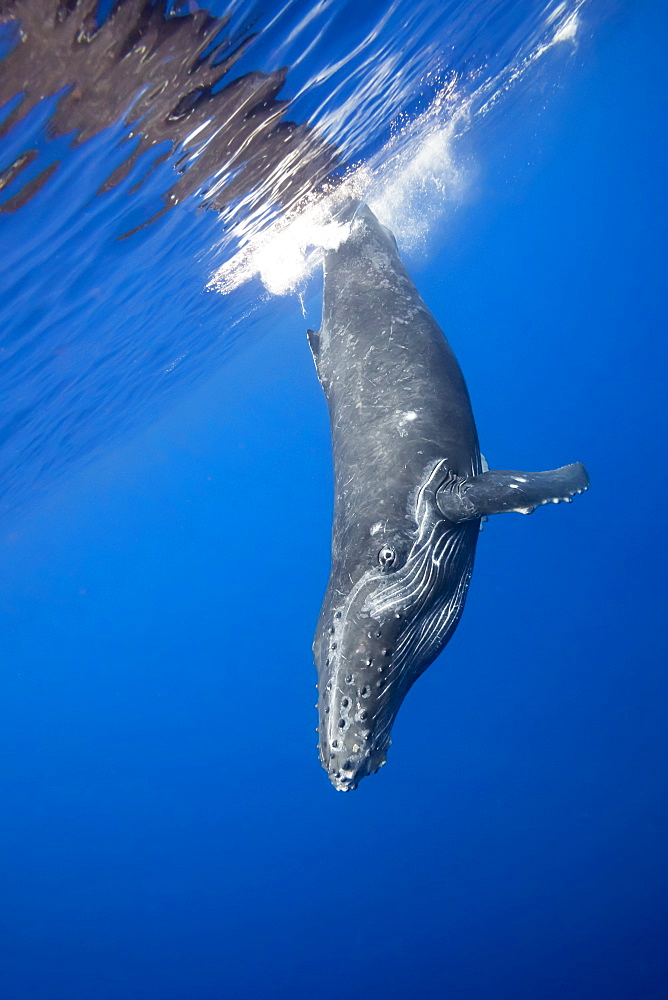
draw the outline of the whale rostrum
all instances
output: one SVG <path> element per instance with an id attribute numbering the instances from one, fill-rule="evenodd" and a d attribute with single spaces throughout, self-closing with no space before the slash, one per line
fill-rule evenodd
<path id="1" fill-rule="evenodd" d="M 451 347 L 417 291 L 400 258 L 392 233 L 380 224 L 367 205 L 351 201 L 340 218 L 351 229 L 344 242 L 324 255 L 323 319 L 320 331 L 307 334 L 329 409 L 335 484 L 331 571 L 312 647 L 318 672 L 319 745 L 321 761 L 336 789 L 349 790 L 384 764 L 395 716 L 410 686 L 444 649 L 462 615 L 482 518 L 511 510 L 529 514 L 539 505 L 568 501 L 589 486 L 585 467 L 578 462 L 549 472 L 488 471 L 480 450 L 466 385 Z"/>

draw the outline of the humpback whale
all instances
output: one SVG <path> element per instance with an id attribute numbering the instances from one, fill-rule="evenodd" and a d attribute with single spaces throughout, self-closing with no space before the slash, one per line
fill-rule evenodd
<path id="1" fill-rule="evenodd" d="M 549 472 L 488 471 L 480 450 L 467 387 L 451 347 L 412 282 L 400 258 L 394 237 L 363 203 L 350 202 L 339 218 L 351 227 L 345 241 L 325 254 L 322 325 L 318 332 L 308 331 L 309 342 L 329 410 L 335 481 L 331 571 L 312 647 L 318 673 L 319 746 L 321 762 L 336 790 L 348 791 L 384 764 L 396 713 L 413 682 L 437 658 L 451 637 L 463 612 L 482 518 L 505 511 L 532 512 L 538 505 L 567 501 L 589 487 L 585 467 L 577 462 Z"/>

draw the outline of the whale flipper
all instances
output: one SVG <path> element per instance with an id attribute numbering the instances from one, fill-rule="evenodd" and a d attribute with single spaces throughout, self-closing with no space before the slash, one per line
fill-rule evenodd
<path id="1" fill-rule="evenodd" d="M 452 475 L 439 489 L 436 499 L 439 510 L 449 520 L 456 523 L 504 512 L 532 513 L 538 506 L 550 503 L 570 502 L 573 495 L 584 492 L 589 486 L 589 478 L 583 463 L 576 462 L 551 471 L 537 472 L 504 471 L 499 470 L 489 471 L 473 477 L 465 478 Z"/>

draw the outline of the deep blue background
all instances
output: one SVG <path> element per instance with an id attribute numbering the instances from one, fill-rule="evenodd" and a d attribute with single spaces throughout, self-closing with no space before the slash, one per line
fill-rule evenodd
<path id="1" fill-rule="evenodd" d="M 662 3 L 631 3 L 601 27 L 587 55 L 542 116 L 517 117 L 428 263 L 413 262 L 416 280 L 459 355 L 473 397 L 483 449 L 493 467 L 546 468 L 580 458 L 589 466 L 593 489 L 571 506 L 494 519 L 485 527 L 466 614 L 447 652 L 418 684 L 399 715 L 387 767 L 350 795 L 335 794 L 317 765 L 311 637 L 327 574 L 331 480 L 326 412 L 303 335 L 306 324 L 295 300 L 291 319 L 245 350 L 164 418 L 2 525 L 1 826 L 0 983 L 7 1000 L 208 1000 L 212 998 L 460 998 L 468 1000 L 647 1000 L 666 997 L 666 834 L 665 461 L 666 11 Z M 318 319 L 314 294 L 308 322 Z"/>

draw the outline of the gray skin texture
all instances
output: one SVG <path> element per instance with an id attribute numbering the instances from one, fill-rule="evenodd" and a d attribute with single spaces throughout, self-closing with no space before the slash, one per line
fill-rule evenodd
<path id="1" fill-rule="evenodd" d="M 444 648 L 460 619 L 470 579 L 482 516 L 511 509 L 528 513 L 540 504 L 569 498 L 589 484 L 583 467 L 578 464 L 549 473 L 485 472 L 467 388 L 455 356 L 400 260 L 394 238 L 365 205 L 350 203 L 342 221 L 351 222 L 350 236 L 324 258 L 323 318 L 320 333 L 309 332 L 309 340 L 330 415 L 335 485 L 331 572 L 313 644 L 319 682 L 319 745 L 321 761 L 336 789 L 349 790 L 385 763 L 392 724 L 408 689 Z"/>

